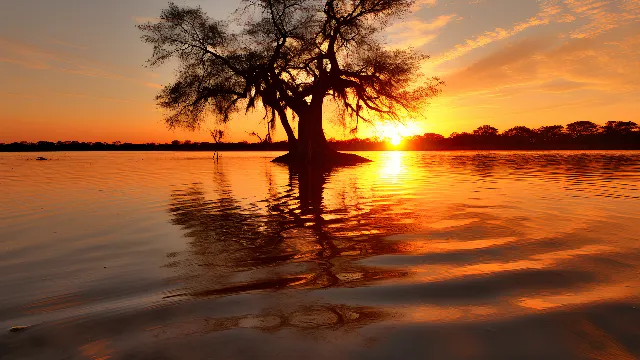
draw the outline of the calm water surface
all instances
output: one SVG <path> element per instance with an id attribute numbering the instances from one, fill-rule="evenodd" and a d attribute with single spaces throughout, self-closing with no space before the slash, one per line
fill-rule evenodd
<path id="1" fill-rule="evenodd" d="M 216 163 L 209 153 L 133 152 L 24 154 L 0 154 L 0 329 L 0 359 L 139 359 L 314 358 L 543 359 L 640 359 L 640 152 L 366 152 L 373 163 L 322 173 L 297 173 L 268 161 L 278 153 L 224 153 Z M 15 325 L 33 326 L 21 332 L 11 333 L 6 330 Z M 34 161 L 41 154 L 51 161 Z"/>

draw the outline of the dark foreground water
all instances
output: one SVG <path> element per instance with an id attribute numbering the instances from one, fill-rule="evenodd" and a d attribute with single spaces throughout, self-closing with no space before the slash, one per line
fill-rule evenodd
<path id="1" fill-rule="evenodd" d="M 257 358 L 352 359 L 640 359 L 640 152 L 548 152 L 538 153 L 410 152 L 362 153 L 375 162 L 328 173 L 295 173 L 269 162 L 275 153 L 224 153 L 217 163 L 209 153 L 99 153 L 0 154 L 0 359 L 252 359 Z M 32 326 L 20 332 L 8 332 L 10 326 Z M 52 160 L 33 161 L 40 154 Z"/>

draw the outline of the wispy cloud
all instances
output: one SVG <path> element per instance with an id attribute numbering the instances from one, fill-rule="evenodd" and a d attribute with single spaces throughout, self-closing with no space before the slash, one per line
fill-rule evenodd
<path id="1" fill-rule="evenodd" d="M 17 64 L 30 69 L 51 69 L 50 62 L 64 62 L 58 56 L 27 45 L 0 38 L 0 62 L 4 62 L 8 63 Z"/>
<path id="2" fill-rule="evenodd" d="M 115 79 L 126 79 L 125 77 L 71 57 L 65 56 L 28 45 L 6 39 L 0 39 L 0 62 L 12 63 L 29 69 L 40 70 L 53 70 L 86 76 L 99 77 Z"/>
<path id="3" fill-rule="evenodd" d="M 530 18 L 526 21 L 517 23 L 510 29 L 497 28 L 467 40 L 463 43 L 457 45 L 452 49 L 437 56 L 431 61 L 434 64 L 438 64 L 458 58 L 476 49 L 487 45 L 496 41 L 506 39 L 520 33 L 529 28 L 549 24 L 553 16 L 559 14 L 561 10 L 553 1 L 546 1 L 541 4 L 541 10 L 537 15 Z"/>
<path id="4" fill-rule="evenodd" d="M 512 115 L 517 115 L 530 113 L 537 114 L 541 112 L 570 108 L 583 108 L 586 106 L 603 105 L 608 103 L 610 101 L 601 98 L 595 97 L 589 97 L 591 98 L 569 101 L 564 101 L 553 105 L 528 107 L 528 108 L 523 109 L 511 112 Z"/>
<path id="5" fill-rule="evenodd" d="M 10 92 L 0 91 L 0 95 L 5 96 L 10 96 L 19 98 L 30 99 L 41 99 L 42 97 L 31 94 L 20 93 Z"/>
<path id="6" fill-rule="evenodd" d="M 549 93 L 561 93 L 570 92 L 576 90 L 584 89 L 588 88 L 592 86 L 592 84 L 587 82 L 583 82 L 573 81 L 561 78 L 553 80 L 543 83 L 538 86 L 538 90 Z"/>
<path id="7" fill-rule="evenodd" d="M 467 96 L 471 95 L 485 97 L 491 94 L 507 92 L 514 95 L 520 92 L 534 92 L 553 94 L 584 90 L 599 91 L 608 94 L 631 92 L 640 90 L 640 74 L 637 70 L 637 60 L 640 56 L 640 36 L 633 27 L 614 35 L 618 41 L 608 41 L 598 38 L 563 38 L 559 36 L 553 36 L 526 38 L 501 49 L 462 69 L 451 73 L 446 76 L 448 96 Z"/>
<path id="8" fill-rule="evenodd" d="M 441 15 L 431 21 L 423 21 L 418 19 L 414 19 L 397 23 L 388 28 L 387 32 L 387 36 L 394 48 L 412 47 L 416 48 L 425 45 L 437 37 L 440 30 L 452 21 L 458 18 L 456 14 Z"/>
<path id="9" fill-rule="evenodd" d="M 585 38 L 594 37 L 621 26 L 625 25 L 634 20 L 640 19 L 640 1 L 634 0 L 565 0 L 565 4 L 573 16 L 585 20 L 587 23 L 571 32 L 571 37 L 578 38 Z"/>
<path id="10" fill-rule="evenodd" d="M 421 9 L 423 8 L 436 6 L 437 2 L 437 0 L 417 0 L 414 4 L 411 10 L 412 12 L 416 12 Z"/>
<path id="11" fill-rule="evenodd" d="M 32 70 L 54 71 L 83 76 L 128 81 L 138 83 L 145 86 L 157 88 L 156 84 L 149 83 L 133 77 L 123 75 L 118 72 L 110 70 L 108 66 L 103 64 L 98 64 L 88 60 L 60 53 L 48 51 L 37 47 L 17 42 L 6 39 L 0 38 L 0 62 L 13 64 Z"/>
<path id="12" fill-rule="evenodd" d="M 489 94 L 495 92 L 500 92 L 502 88 L 509 87 L 530 82 L 537 78 L 538 74 L 537 64 L 527 64 L 529 69 L 522 69 L 524 63 L 552 46 L 555 40 L 554 38 L 538 38 L 534 39 L 528 39 L 518 42 L 499 50 L 464 68 L 446 76 L 447 86 L 447 94 L 455 95 L 484 93 Z"/>
<path id="13" fill-rule="evenodd" d="M 395 33 L 418 32 L 422 33 L 426 32 L 430 32 L 439 30 L 456 18 L 456 14 L 451 14 L 447 15 L 443 15 L 436 18 L 429 22 L 417 20 L 406 21 L 399 23 L 395 24 L 388 29 L 389 32 Z"/>
<path id="14" fill-rule="evenodd" d="M 576 23 L 576 27 L 567 34 L 572 38 L 590 38 L 598 36 L 620 27 L 630 24 L 640 19 L 640 0 L 545 0 L 540 2 L 540 9 L 538 13 L 525 21 L 516 23 L 510 28 L 499 28 L 474 36 L 433 58 L 431 63 L 437 65 L 463 56 L 474 50 L 495 42 L 507 39 L 521 33 L 527 29 L 556 23 Z"/>
<path id="15" fill-rule="evenodd" d="M 65 41 L 60 40 L 55 38 L 51 38 L 49 41 L 54 44 L 72 48 L 81 49 L 88 49 L 88 47 L 86 46 L 79 45 L 70 43 Z"/>
<path id="16" fill-rule="evenodd" d="M 126 103 L 135 104 L 139 104 L 139 102 L 137 102 L 129 100 L 110 97 L 96 96 L 85 94 L 72 93 L 64 92 L 56 92 L 55 95 L 58 95 L 68 97 L 85 98 L 89 99 L 104 100 L 113 102 Z"/>

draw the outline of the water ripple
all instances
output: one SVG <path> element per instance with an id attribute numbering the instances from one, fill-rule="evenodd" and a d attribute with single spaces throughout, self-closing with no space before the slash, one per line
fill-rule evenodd
<path id="1" fill-rule="evenodd" d="M 595 351 L 592 344 L 601 344 L 598 354 L 612 358 L 640 355 L 632 340 L 640 328 L 629 321 L 640 316 L 631 310 L 638 302 L 640 258 L 640 152 L 364 152 L 374 163 L 327 172 L 301 173 L 267 162 L 273 154 L 227 153 L 216 163 L 205 153 L 50 153 L 51 162 L 34 162 L 25 154 L 0 154 L 3 194 L 0 206 L 0 289 L 0 325 L 7 327 L 16 323 L 43 324 L 35 333 L 49 345 L 74 358 L 68 349 L 105 348 L 118 345 L 123 359 L 135 346 L 126 339 L 129 335 L 159 353 L 171 354 L 170 344 L 185 351 L 180 339 L 226 338 L 224 349 L 235 349 L 234 340 L 248 336 L 265 357 L 273 357 L 285 345 L 271 335 L 282 333 L 284 339 L 314 339 L 314 344 L 300 340 L 301 348 L 314 349 L 328 342 L 358 358 L 370 355 L 369 348 L 389 356 L 388 348 L 412 358 L 406 342 L 417 337 L 439 339 L 429 343 L 438 358 L 465 358 L 454 343 L 467 343 L 476 358 L 519 358 L 526 350 L 543 358 L 581 358 Z M 507 346 L 511 335 L 531 336 L 529 342 L 550 345 L 543 349 Z M 79 333 L 86 322 L 97 336 L 89 343 L 80 337 L 53 337 L 54 333 Z M 14 354 L 25 354 L 29 348 L 10 341 Z M 113 330 L 116 323 L 134 326 L 122 334 Z M 211 347 L 204 341 L 191 350 L 195 353 Z M 504 343 L 495 345 L 485 330 Z M 258 332 L 235 336 L 248 328 Z"/>

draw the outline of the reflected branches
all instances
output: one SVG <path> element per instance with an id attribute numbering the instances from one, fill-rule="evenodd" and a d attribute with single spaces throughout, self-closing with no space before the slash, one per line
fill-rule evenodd
<path id="1" fill-rule="evenodd" d="M 637 249 L 620 251 L 620 247 L 631 247 L 634 224 L 599 220 L 600 210 L 590 201 L 572 199 L 578 196 L 629 198 L 637 195 L 632 178 L 638 169 L 638 155 L 621 154 L 527 153 L 484 153 L 426 154 L 386 153 L 372 166 L 330 171 L 300 171 L 269 164 L 251 178 L 251 184 L 265 183 L 251 200 L 239 195 L 238 171 L 246 163 L 236 163 L 236 169 L 215 163 L 212 176 L 213 184 L 193 183 L 173 192 L 170 210 L 173 223 L 184 229 L 188 248 L 167 265 L 173 268 L 180 287 L 166 297 L 180 299 L 236 296 L 215 301 L 253 301 L 253 310 L 209 318 L 205 332 L 248 327 L 266 331 L 305 327 L 296 319 L 307 316 L 311 328 L 355 328 L 391 317 L 409 322 L 485 321 L 495 314 L 514 318 L 570 303 L 582 306 L 601 299 L 626 299 L 635 281 L 631 269 L 636 269 Z M 626 178 L 607 192 L 602 191 L 602 183 Z M 347 322 L 351 313 L 359 314 L 357 321 Z M 571 196 L 569 206 L 559 201 Z"/>
<path id="2" fill-rule="evenodd" d="M 285 330 L 299 331 L 306 336 L 319 336 L 330 333 L 339 333 L 346 335 L 363 327 L 389 318 L 390 314 L 371 307 L 330 304 L 323 304 L 319 305 L 306 305 L 289 308 L 265 308 L 259 314 L 235 316 L 199 318 L 195 320 L 177 323 L 158 329 L 156 336 L 164 338 L 172 338 L 176 336 L 190 336 L 237 329 L 253 329 L 269 334 Z"/>
<path id="3" fill-rule="evenodd" d="M 219 296 L 261 290 L 306 289 L 359 286 L 375 280 L 408 276 L 407 270 L 382 269 L 358 264 L 359 260 L 375 255 L 402 252 L 402 243 L 385 241 L 381 235 L 361 236 L 377 227 L 374 221 L 383 222 L 389 206 L 374 207 L 367 214 L 357 213 L 328 214 L 323 207 L 323 189 L 331 172 L 309 170 L 302 173 L 290 169 L 285 190 L 279 192 L 269 170 L 266 175 L 268 186 L 264 206 L 244 205 L 233 196 L 230 185 L 224 172 L 217 168 L 214 174 L 216 199 L 208 198 L 203 184 L 193 184 L 172 194 L 170 211 L 173 223 L 182 227 L 186 232 L 189 250 L 167 265 L 176 269 L 185 288 L 169 297 L 186 296 Z"/>

